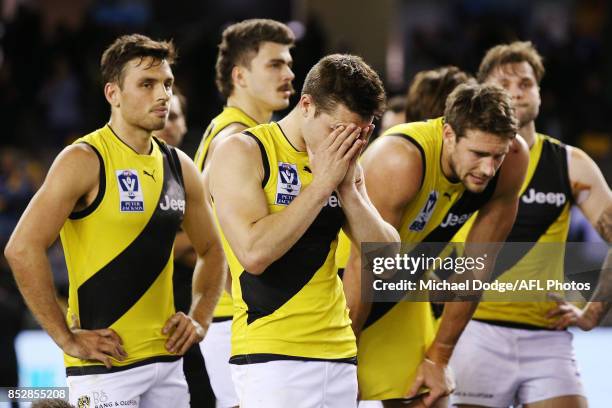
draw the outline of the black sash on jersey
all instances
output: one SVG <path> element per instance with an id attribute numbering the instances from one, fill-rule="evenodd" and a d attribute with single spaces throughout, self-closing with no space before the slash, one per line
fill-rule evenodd
<path id="1" fill-rule="evenodd" d="M 173 149 L 156 140 L 163 154 L 164 178 L 160 196 L 155 209 L 147 224 L 134 241 L 106 265 L 94 274 L 78 288 L 79 315 L 81 328 L 89 330 L 107 328 L 119 319 L 144 295 L 166 266 L 172 250 L 177 229 L 182 222 L 183 216 L 181 211 L 162 210 L 160 205 L 167 194 L 174 194 L 179 199 L 185 199 L 182 174 L 177 154 Z M 122 217 L 119 212 L 116 217 Z"/>
<path id="2" fill-rule="evenodd" d="M 484 191 L 480 193 L 473 193 L 466 189 L 457 202 L 448 210 L 447 214 L 470 214 L 476 211 L 485 205 L 491 198 L 496 189 L 499 178 L 500 171 L 498 171 L 494 177 L 488 184 Z M 420 242 L 425 245 L 416 245 L 412 252 L 417 252 L 422 251 L 423 246 L 427 246 L 427 243 L 438 242 L 449 242 L 463 224 L 458 224 L 445 226 L 439 225 L 433 230 Z M 398 302 L 373 302 L 367 319 L 364 325 L 364 329 L 370 326 L 381 318 L 395 306 Z M 437 254 L 430 254 L 427 256 L 434 256 Z"/>

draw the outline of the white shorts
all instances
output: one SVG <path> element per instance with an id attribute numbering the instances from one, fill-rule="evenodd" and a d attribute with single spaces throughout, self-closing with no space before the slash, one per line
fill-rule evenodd
<path id="1" fill-rule="evenodd" d="M 359 401 L 358 408 L 383 408 L 382 402 L 380 401 L 366 400 L 362 400 L 364 401 Z"/>
<path id="2" fill-rule="evenodd" d="M 575 360 L 572 344 L 572 334 L 566 331 L 532 330 L 504 327 L 473 320 L 468 324 L 455 349 L 450 364 L 456 379 L 456 390 L 451 396 L 451 404 L 465 404 L 489 407 L 507 407 L 514 404 L 525 404 L 568 395 L 585 395 Z"/>
<path id="3" fill-rule="evenodd" d="M 229 361 L 231 350 L 231 320 L 219 322 L 213 322 L 210 326 L 204 340 L 199 344 L 205 361 L 206 368 L 214 394 L 217 400 L 217 407 L 222 408 L 226 408 L 238 406 L 238 398 L 233 384 Z"/>
<path id="4" fill-rule="evenodd" d="M 306 361 L 280 360 L 262 363 L 239 365 L 231 365 L 232 375 L 240 403 L 240 408 L 289 408 L 293 407 L 308 408 L 357 408 L 357 373 L 355 365 L 346 363 L 319 361 Z"/>
<path id="5" fill-rule="evenodd" d="M 78 408 L 108 407 L 153 408 L 188 408 L 190 399 L 187 385 L 183 371 L 183 359 L 173 362 L 152 363 L 137 367 L 116 372 L 101 374 L 70 376 L 66 377 L 69 390 L 69 400 L 71 404 Z"/>

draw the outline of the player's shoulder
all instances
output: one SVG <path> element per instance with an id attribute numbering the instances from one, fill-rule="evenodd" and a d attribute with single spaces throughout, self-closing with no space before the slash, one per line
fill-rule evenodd
<path id="1" fill-rule="evenodd" d="M 72 163 L 84 166 L 84 169 L 91 167 L 99 167 L 102 158 L 97 148 L 92 144 L 85 142 L 76 142 L 65 147 L 57 157 L 56 161 L 60 161 L 65 164 Z"/>
<path id="2" fill-rule="evenodd" d="M 557 149 L 563 149 L 567 157 L 568 167 L 571 169 L 576 169 L 580 170 L 584 168 L 589 169 L 594 165 L 593 159 L 582 149 L 572 145 L 566 144 L 560 140 L 546 134 L 538 133 L 537 135 L 542 141 Z"/>
<path id="3" fill-rule="evenodd" d="M 241 122 L 233 122 L 229 124 L 226 127 L 219 131 L 220 132 L 216 135 L 216 139 L 219 140 L 230 136 L 234 134 L 239 133 L 249 128 L 249 126 Z"/>
<path id="4" fill-rule="evenodd" d="M 363 156 L 365 161 L 371 158 L 383 161 L 383 160 L 394 166 L 401 166 L 407 162 L 421 158 L 421 150 L 418 145 L 409 139 L 401 136 L 402 134 L 389 133 L 384 136 L 377 139 L 367 148 Z"/>
<path id="5" fill-rule="evenodd" d="M 402 166 L 405 161 L 422 160 L 424 151 L 428 144 L 425 140 L 429 134 L 435 133 L 435 120 L 399 124 L 388 129 L 366 150 L 366 154 L 377 156 L 382 156 L 396 164 Z"/>
<path id="6" fill-rule="evenodd" d="M 536 135 L 539 139 L 541 139 L 543 143 L 549 143 L 553 145 L 561 147 L 565 147 L 569 145 L 566 145 L 560 140 L 552 136 L 542 133 L 537 132 Z"/>
<path id="7" fill-rule="evenodd" d="M 592 162 L 592 158 L 582 149 L 578 147 L 569 145 L 564 145 L 568 150 L 568 154 L 570 159 L 569 163 L 575 162 L 579 165 L 584 165 L 588 163 Z"/>
<path id="8" fill-rule="evenodd" d="M 213 161 L 220 162 L 235 162 L 241 160 L 249 160 L 254 158 L 260 156 L 260 149 L 256 139 L 252 136 L 243 132 L 239 132 L 230 135 L 220 141 L 216 148 L 215 154 L 213 157 Z"/>
<path id="9" fill-rule="evenodd" d="M 68 189 L 83 192 L 94 186 L 99 180 L 102 173 L 100 169 L 103 164 L 103 159 L 97 152 L 93 146 L 85 143 L 75 143 L 66 147 L 58 154 L 50 168 L 45 180 L 45 185 L 61 185 Z"/>
<path id="10" fill-rule="evenodd" d="M 589 178 L 594 175 L 601 173 L 601 171 L 593 159 L 582 149 L 574 146 L 566 145 L 568 152 L 568 166 L 570 181 L 572 182 L 585 176 Z"/>
<path id="11" fill-rule="evenodd" d="M 442 117 L 419 121 L 405 123 L 396 125 L 388 129 L 383 135 L 402 135 L 414 137 L 436 136 L 436 137 L 440 135 L 444 124 L 444 118 Z"/>
<path id="12" fill-rule="evenodd" d="M 405 183 L 409 183 L 413 180 L 421 180 L 423 169 L 423 164 L 424 158 L 420 148 L 411 141 L 404 138 L 387 135 L 376 140 L 367 148 L 362 157 L 362 164 L 366 173 L 372 176 L 377 174 L 381 180 L 387 180 L 391 177 L 398 182 Z"/>

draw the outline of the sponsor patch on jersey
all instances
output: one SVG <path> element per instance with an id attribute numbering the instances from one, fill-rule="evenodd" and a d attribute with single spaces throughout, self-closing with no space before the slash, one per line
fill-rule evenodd
<path id="1" fill-rule="evenodd" d="M 459 226 L 464 224 L 471 216 L 473 212 L 462 214 L 456 214 L 449 212 L 446 217 L 440 225 L 442 228 Z"/>
<path id="2" fill-rule="evenodd" d="M 183 215 L 185 212 L 186 201 L 184 199 L 171 197 L 167 194 L 165 194 L 164 199 L 159 203 L 160 208 L 164 211 L 170 211 L 168 210 L 176 211 L 180 211 Z"/>
<path id="3" fill-rule="evenodd" d="M 77 403 L 77 408 L 90 408 L 90 397 L 86 395 L 79 397 Z"/>
<path id="4" fill-rule="evenodd" d="M 299 193 L 301 188 L 301 181 L 300 181 L 296 165 L 291 163 L 278 162 L 278 166 L 279 170 L 278 175 L 275 204 L 280 205 L 289 205 Z"/>
<path id="5" fill-rule="evenodd" d="M 557 207 L 562 207 L 567 201 L 566 194 L 559 192 L 537 192 L 534 188 L 530 188 L 521 198 L 522 202 L 528 204 L 543 204 L 554 205 Z"/>
<path id="6" fill-rule="evenodd" d="M 330 206 L 329 207 L 335 208 L 338 207 L 342 207 L 342 205 L 340 201 L 335 192 L 328 198 L 329 199 L 325 202 L 324 207 Z"/>
<path id="7" fill-rule="evenodd" d="M 131 169 L 125 170 L 116 170 L 117 181 L 119 186 L 120 210 L 122 212 L 144 212 L 144 202 L 142 190 L 142 186 L 139 179 L 137 170 Z"/>
<path id="8" fill-rule="evenodd" d="M 423 231 L 428 222 L 432 215 L 438 198 L 438 192 L 434 190 L 429 193 L 428 198 L 424 206 L 420 212 L 411 224 L 410 223 L 409 229 L 412 231 Z"/>

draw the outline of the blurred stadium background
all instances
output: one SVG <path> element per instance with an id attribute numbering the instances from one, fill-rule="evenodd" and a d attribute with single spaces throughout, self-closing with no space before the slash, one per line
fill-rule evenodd
<path id="1" fill-rule="evenodd" d="M 32 195 L 41 184 L 50 163 L 61 148 L 79 136 L 99 127 L 108 119 L 109 110 L 103 95 L 97 68 L 102 50 L 119 34 L 141 32 L 158 39 L 173 38 L 181 56 L 174 71 L 178 84 L 188 98 L 187 118 L 189 131 L 182 148 L 192 156 L 207 123 L 224 105 L 214 86 L 214 64 L 220 33 L 227 24 L 251 17 L 267 17 L 288 23 L 298 38 L 293 53 L 296 89 L 300 89 L 306 71 L 322 56 L 331 52 L 348 52 L 362 55 L 383 77 L 390 96 L 403 94 L 416 71 L 452 64 L 473 73 L 487 48 L 504 41 L 531 40 L 544 56 L 547 72 L 542 83 L 542 109 L 537 124 L 538 130 L 585 149 L 600 165 L 609 183 L 612 176 L 612 125 L 607 115 L 612 111 L 612 3 L 602 0 L 377 0 L 197 0 L 5 0 L 1 3 L 0 45 L 0 245 L 3 246 Z M 52 385 L 64 382 L 59 352 L 31 318 L 20 299 L 4 259 L 0 257 L 0 350 L 3 360 L 0 371 L 9 370 L 15 337 L 20 365 L 21 385 Z M 612 407 L 607 368 L 612 365 L 612 328 L 601 328 L 589 333 L 574 331 L 578 358 L 592 407 Z M 67 278 L 60 247 L 50 249 L 58 288 L 63 297 L 67 292 Z M 597 242 L 597 235 L 576 212 L 570 240 Z"/>

